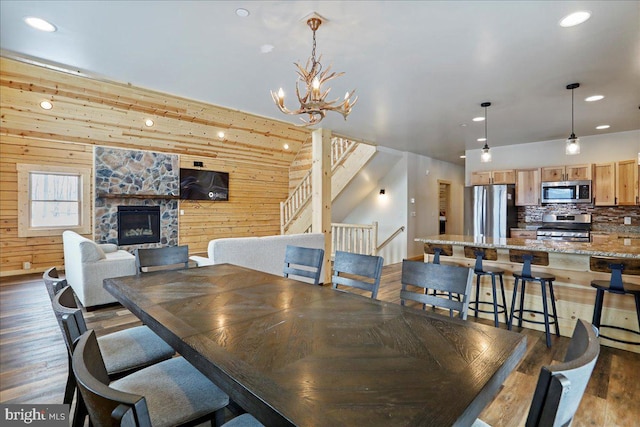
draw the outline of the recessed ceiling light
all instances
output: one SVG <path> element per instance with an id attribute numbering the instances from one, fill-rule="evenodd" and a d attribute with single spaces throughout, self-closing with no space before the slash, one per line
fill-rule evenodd
<path id="1" fill-rule="evenodd" d="M 35 17 L 26 17 L 24 19 L 25 23 L 33 28 L 41 31 L 50 32 L 54 32 L 58 29 L 54 25 L 43 19 Z"/>
<path id="2" fill-rule="evenodd" d="M 602 100 L 605 97 L 602 95 L 592 95 L 594 96 L 590 96 L 586 98 L 585 97 L 585 101 L 590 102 Z"/>
<path id="3" fill-rule="evenodd" d="M 289 149 L 289 145 L 285 143 L 283 146 L 284 149 L 287 150 Z"/>
<path id="4" fill-rule="evenodd" d="M 45 100 L 41 102 L 40 103 L 40 107 L 46 110 L 51 110 L 53 107 L 52 103 L 49 101 Z"/>
<path id="5" fill-rule="evenodd" d="M 600 125 L 595 128 L 598 130 L 602 130 L 610 128 L 610 125 Z"/>
<path id="6" fill-rule="evenodd" d="M 250 13 L 247 9 L 243 8 L 237 8 L 235 12 L 237 16 L 242 17 L 247 17 L 251 14 Z"/>
<path id="7" fill-rule="evenodd" d="M 478 138 L 477 141 L 480 142 L 485 142 L 486 140 L 486 138 L 482 137 L 483 138 Z"/>
<path id="8" fill-rule="evenodd" d="M 265 54 L 268 53 L 272 52 L 274 48 L 274 46 L 270 44 L 263 44 L 260 48 L 261 53 Z"/>
<path id="9" fill-rule="evenodd" d="M 145 121 L 145 125 L 148 127 L 152 127 L 154 125 L 154 121 L 150 119 L 146 119 Z"/>
<path id="10" fill-rule="evenodd" d="M 476 117 L 472 119 L 474 122 L 480 122 L 485 120 L 485 117 Z"/>
<path id="11" fill-rule="evenodd" d="M 225 137 L 225 133 L 223 131 L 219 131 L 218 134 L 217 134 L 220 139 L 223 139 Z"/>
<path id="12" fill-rule="evenodd" d="M 587 11 L 579 11 L 568 15 L 563 18 L 560 22 L 560 26 L 565 27 L 570 27 L 578 25 L 588 20 L 591 16 L 591 12 Z"/>

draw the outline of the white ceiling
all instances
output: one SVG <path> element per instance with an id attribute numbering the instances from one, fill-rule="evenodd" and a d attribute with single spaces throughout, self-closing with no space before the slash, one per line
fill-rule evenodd
<path id="1" fill-rule="evenodd" d="M 477 149 L 483 145 L 475 140 L 484 135 L 484 124 L 470 121 L 483 113 L 480 102 L 493 102 L 488 111 L 489 146 L 497 146 L 567 138 L 571 130 L 571 92 L 564 87 L 576 81 L 582 85 L 575 92 L 575 133 L 580 136 L 640 129 L 640 2 L 632 1 L 162 1 L 0 1 L 0 45 L 5 55 L 19 54 L 46 60 L 109 79 L 299 124 L 297 116 L 284 116 L 273 103 L 269 91 L 281 87 L 289 94 L 286 104 L 292 109 L 296 71 L 293 62 L 305 62 L 311 52 L 311 33 L 303 18 L 315 11 L 329 20 L 317 31 L 317 51 L 325 67 L 332 64 L 334 70 L 346 73 L 329 84 L 335 97 L 354 87 L 360 99 L 346 122 L 333 112 L 321 124 L 339 133 L 390 147 L 460 164 L 464 149 Z M 563 28 L 557 25 L 562 17 L 579 9 L 592 11 L 591 19 L 577 27 Z M 24 16 L 42 17 L 59 27 L 56 33 L 42 33 L 23 24 Z M 583 98 L 597 93 L 606 96 L 602 101 L 587 103 Z M 238 6 L 251 11 L 246 19 L 235 15 Z M 260 53 L 263 43 L 275 46 L 271 53 Z M 606 131 L 594 129 L 603 123 L 612 126 Z"/>

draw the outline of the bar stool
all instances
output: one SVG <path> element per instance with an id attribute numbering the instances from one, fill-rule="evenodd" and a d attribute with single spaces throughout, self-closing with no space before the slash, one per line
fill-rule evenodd
<path id="1" fill-rule="evenodd" d="M 598 271 L 611 270 L 611 276 L 609 281 L 603 280 L 592 280 L 590 285 L 596 289 L 596 296 L 592 324 L 599 328 L 605 328 L 621 330 L 635 334 L 640 336 L 640 285 L 633 284 L 622 281 L 622 274 L 624 269 L 629 268 L 629 274 L 640 274 L 640 261 L 634 260 L 611 259 L 596 257 L 591 257 L 590 263 L 592 271 Z M 605 292 L 622 295 L 632 294 L 635 299 L 636 313 L 639 326 L 639 331 L 635 331 L 624 327 L 601 323 L 601 318 Z M 604 335 L 600 333 L 600 338 L 605 338 L 609 340 L 632 345 L 640 345 L 640 341 L 629 341 Z M 602 268 L 602 263 L 606 263 L 608 268 Z"/>
<path id="2" fill-rule="evenodd" d="M 467 246 L 465 249 L 465 256 L 468 258 L 475 258 L 474 272 L 476 275 L 476 286 L 475 301 L 470 301 L 469 306 L 469 310 L 474 310 L 476 319 L 479 312 L 486 313 L 494 313 L 494 326 L 499 327 L 499 313 L 504 313 L 505 320 L 505 324 L 508 324 L 508 316 L 503 278 L 504 270 L 496 267 L 491 267 L 483 266 L 483 260 L 497 260 L 497 253 L 495 249 L 480 248 Z M 492 301 L 480 300 L 480 285 L 482 276 L 490 276 L 492 288 Z M 501 304 L 498 303 L 498 298 L 496 284 L 496 276 L 499 276 L 502 300 Z M 493 310 L 483 310 L 479 308 L 480 304 L 492 305 Z"/>
<path id="3" fill-rule="evenodd" d="M 440 244 L 424 243 L 424 252 L 427 254 L 432 254 L 433 257 L 431 262 L 435 264 L 440 264 L 440 256 L 453 256 L 453 249 L 452 245 L 448 244 Z M 460 301 L 460 295 L 455 293 L 455 295 L 450 292 L 439 292 L 433 288 L 432 293 L 433 296 L 447 296 L 451 299 L 456 299 L 454 300 Z M 429 289 L 425 288 L 425 294 L 428 294 Z M 426 309 L 426 304 L 423 304 L 423 309 Z M 450 314 L 452 315 L 452 310 L 450 310 Z M 433 308 L 435 309 L 435 305 Z"/>
<path id="4" fill-rule="evenodd" d="M 453 256 L 453 250 L 451 244 L 444 244 L 424 243 L 424 253 L 433 255 L 432 262 L 436 264 L 440 264 L 440 256 Z"/>
<path id="5" fill-rule="evenodd" d="M 523 262 L 523 267 L 521 272 L 512 273 L 515 279 L 511 310 L 511 312 L 508 323 L 508 329 L 511 330 L 514 318 L 518 318 L 518 327 L 522 327 L 522 321 L 538 324 L 544 324 L 547 348 L 552 346 L 551 341 L 550 324 L 554 324 L 556 335 L 560 337 L 553 285 L 553 281 L 557 278 L 551 274 L 531 271 L 531 265 L 548 265 L 548 252 L 530 251 L 510 250 L 510 260 L 513 262 Z M 535 281 L 540 283 L 541 288 L 543 311 L 541 312 L 537 310 L 524 308 L 524 299 L 527 281 Z M 523 315 L 524 312 L 543 315 L 543 321 L 531 319 L 525 319 Z M 552 309 L 551 314 L 552 319 L 549 318 L 546 287 L 548 286 Z M 521 285 L 521 293 L 517 315 L 515 312 L 519 281 Z"/>

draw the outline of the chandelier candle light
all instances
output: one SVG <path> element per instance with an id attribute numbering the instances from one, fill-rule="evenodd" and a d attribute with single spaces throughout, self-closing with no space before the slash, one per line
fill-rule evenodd
<path id="1" fill-rule="evenodd" d="M 341 103 L 338 98 L 330 102 L 325 100 L 330 91 L 330 87 L 323 91 L 322 85 L 332 79 L 345 73 L 330 72 L 331 66 L 323 71 L 320 61 L 321 57 L 316 60 L 316 32 L 322 23 L 321 17 L 315 13 L 306 22 L 313 32 L 313 46 L 311 55 L 303 69 L 298 63 L 294 63 L 298 69 L 298 78 L 296 82 L 296 93 L 301 107 L 293 112 L 284 106 L 284 92 L 281 87 L 277 93 L 271 91 L 272 98 L 282 113 L 293 115 L 298 114 L 309 114 L 308 121 L 301 117 L 305 127 L 319 123 L 325 116 L 327 111 L 335 111 L 341 114 L 346 119 L 357 101 L 358 97 L 353 98 L 355 90 L 346 93 Z M 301 81 L 305 86 L 305 94 L 301 95 L 299 87 Z"/>
<path id="2" fill-rule="evenodd" d="M 578 88 L 581 85 L 578 83 L 574 83 L 566 86 L 566 89 L 571 90 L 572 96 L 571 108 L 572 114 L 571 122 L 572 126 L 571 130 L 571 134 L 566 141 L 565 154 L 568 155 L 575 155 L 580 153 L 579 137 L 578 139 L 574 132 L 574 89 Z"/>
<path id="3" fill-rule="evenodd" d="M 484 102 L 480 105 L 485 108 L 485 121 L 484 119 L 485 127 L 485 144 L 483 148 L 482 149 L 481 158 L 481 162 L 485 163 L 486 162 L 491 162 L 492 158 L 488 144 L 487 131 L 487 108 L 492 104 L 489 102 Z"/>

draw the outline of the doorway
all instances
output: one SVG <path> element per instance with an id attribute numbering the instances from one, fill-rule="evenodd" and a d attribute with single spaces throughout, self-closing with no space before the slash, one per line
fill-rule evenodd
<path id="1" fill-rule="evenodd" d="M 438 224 L 439 234 L 448 234 L 448 217 L 450 213 L 450 204 L 451 182 L 442 180 L 438 180 L 439 208 Z"/>

